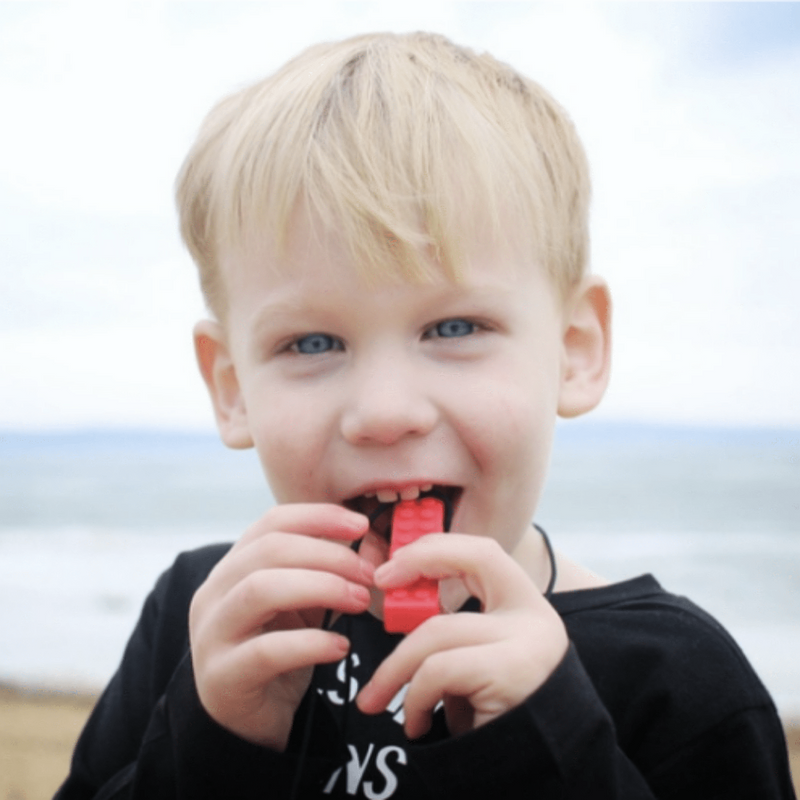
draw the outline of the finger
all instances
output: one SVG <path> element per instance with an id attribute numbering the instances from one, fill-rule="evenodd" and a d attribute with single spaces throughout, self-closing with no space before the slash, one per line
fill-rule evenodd
<path id="1" fill-rule="evenodd" d="M 207 624 L 204 634 L 223 641 L 239 641 L 261 631 L 281 612 L 328 608 L 344 613 L 361 613 L 368 608 L 371 597 L 369 589 L 363 585 L 346 580 L 334 574 L 301 569 L 276 569 L 255 571 L 235 586 L 221 601 Z"/>
<path id="2" fill-rule="evenodd" d="M 424 622 L 410 635 L 404 638 L 391 654 L 381 663 L 359 696 L 359 707 L 366 713 L 380 713 L 385 709 L 402 686 L 409 683 L 425 662 L 437 652 L 500 641 L 507 634 L 505 627 L 495 619 L 482 614 L 461 613 L 456 615 L 434 617 Z"/>
<path id="3" fill-rule="evenodd" d="M 341 659 L 348 652 L 350 645 L 346 637 L 332 632 L 309 628 L 295 631 L 279 631 L 261 635 L 243 643 L 232 651 L 221 666 L 227 676 L 234 675 L 241 686 L 262 687 L 281 675 L 322 663 L 333 663 Z"/>
<path id="4" fill-rule="evenodd" d="M 417 738 L 429 730 L 434 709 L 447 695 L 470 699 L 470 704 L 475 710 L 475 723 L 479 724 L 485 716 L 495 716 L 520 702 L 524 697 L 507 697 L 503 694 L 497 694 L 498 688 L 495 681 L 497 665 L 497 653 L 494 648 L 486 646 L 453 649 L 433 655 L 421 666 L 410 683 L 404 699 L 404 730 L 410 739 Z"/>
<path id="5" fill-rule="evenodd" d="M 363 515 L 336 504 L 322 503 L 277 504 L 268 511 L 255 523 L 248 528 L 234 547 L 245 546 L 250 542 L 266 534 L 277 531 L 294 532 L 308 537 L 353 541 L 365 535 L 369 527 L 369 520 Z"/>
<path id="6" fill-rule="evenodd" d="M 548 604 L 543 613 L 523 609 L 498 611 L 491 615 L 463 613 L 433 617 L 426 621 L 402 641 L 380 665 L 363 689 L 358 704 L 365 713 L 379 713 L 385 709 L 402 686 L 413 681 L 432 657 L 472 647 L 492 647 L 497 649 L 497 659 L 494 663 L 494 674 L 503 675 L 527 695 L 549 675 L 566 652 L 568 641 L 563 623 Z M 453 693 L 457 687 L 448 687 L 448 692 Z M 464 667 L 469 670 L 470 664 L 465 662 Z"/>
<path id="7" fill-rule="evenodd" d="M 234 722 L 237 718 L 255 713 L 263 703 L 265 688 L 281 676 L 299 672 L 321 663 L 333 663 L 344 657 L 349 650 L 349 641 L 341 635 L 316 629 L 270 633 L 247 641 L 212 660 L 199 660 L 192 654 L 198 687 L 205 707 L 222 724 Z"/>
<path id="8" fill-rule="evenodd" d="M 541 595 L 521 566 L 491 538 L 461 534 L 429 534 L 409 545 L 398 550 L 389 561 L 375 570 L 375 585 L 383 591 L 412 583 L 422 577 L 438 580 L 449 578 L 461 578 L 470 593 L 481 600 L 487 612 L 504 607 L 514 607 L 542 601 Z"/>
<path id="9" fill-rule="evenodd" d="M 219 596 L 227 592 L 253 572 L 259 569 L 286 568 L 303 568 L 333 573 L 349 580 L 371 586 L 373 582 L 374 568 L 369 562 L 350 549 L 334 542 L 291 533 L 274 532 L 263 536 L 228 554 L 209 577 L 208 594 Z"/>

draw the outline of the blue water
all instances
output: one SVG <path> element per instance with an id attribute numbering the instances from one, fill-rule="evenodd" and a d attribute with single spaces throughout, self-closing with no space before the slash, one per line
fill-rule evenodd
<path id="1" fill-rule="evenodd" d="M 37 435 L 0 433 L 0 679 L 30 684 L 95 689 L 111 675 L 148 589 L 178 551 L 212 541 L 233 540 L 273 502 L 252 452 L 228 452 L 213 436 L 135 432 L 89 432 Z M 800 432 L 772 430 L 708 430 L 571 422 L 558 428 L 550 479 L 536 520 L 547 528 L 556 547 L 612 581 L 652 571 L 668 589 L 688 595 L 712 612 L 733 632 L 775 696 L 783 714 L 800 716 Z"/>

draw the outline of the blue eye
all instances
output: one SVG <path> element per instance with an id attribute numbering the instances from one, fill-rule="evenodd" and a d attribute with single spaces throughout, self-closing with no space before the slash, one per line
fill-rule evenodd
<path id="1" fill-rule="evenodd" d="M 323 354 L 331 351 L 343 349 L 342 344 L 339 340 L 327 334 L 321 333 L 311 333 L 296 340 L 292 345 L 292 349 L 301 354 L 306 355 L 312 355 Z"/>
<path id="2" fill-rule="evenodd" d="M 445 320 L 435 325 L 431 330 L 430 335 L 442 338 L 452 338 L 468 336 L 477 330 L 477 325 L 473 322 L 463 319 L 456 318 Z"/>

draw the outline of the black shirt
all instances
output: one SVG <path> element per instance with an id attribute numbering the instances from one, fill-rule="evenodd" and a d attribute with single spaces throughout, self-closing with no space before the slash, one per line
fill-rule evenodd
<path id="1" fill-rule="evenodd" d="M 152 591 L 118 670 L 94 710 L 76 747 L 71 773 L 57 796 L 61 800 L 84 798 L 289 798 L 296 773 L 302 772 L 299 797 L 429 798 L 652 798 L 685 800 L 794 798 L 782 729 L 771 699 L 735 642 L 716 621 L 685 599 L 666 593 L 650 575 L 599 589 L 554 594 L 551 602 L 564 621 L 572 644 L 553 676 L 521 705 L 467 735 L 449 737 L 441 711 L 436 713 L 432 730 L 421 741 L 409 742 L 402 732 L 402 692 L 380 716 L 362 716 L 351 699 L 401 637 L 386 634 L 380 622 L 367 614 L 339 619 L 337 627 L 351 639 L 350 663 L 318 667 L 311 687 L 297 713 L 287 753 L 281 754 L 245 742 L 220 727 L 206 714 L 197 697 L 188 650 L 188 608 L 194 592 L 228 548 L 217 545 L 181 555 Z M 307 726 L 311 735 L 302 767 L 299 753 Z"/>

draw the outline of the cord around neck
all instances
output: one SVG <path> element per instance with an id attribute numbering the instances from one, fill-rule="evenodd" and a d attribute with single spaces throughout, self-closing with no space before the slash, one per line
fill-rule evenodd
<path id="1" fill-rule="evenodd" d="M 545 530 L 537 524 L 533 523 L 534 528 L 540 533 L 544 542 L 548 556 L 550 568 L 550 577 L 544 595 L 548 599 L 552 596 L 557 579 L 557 566 L 556 557 L 549 538 Z"/>

